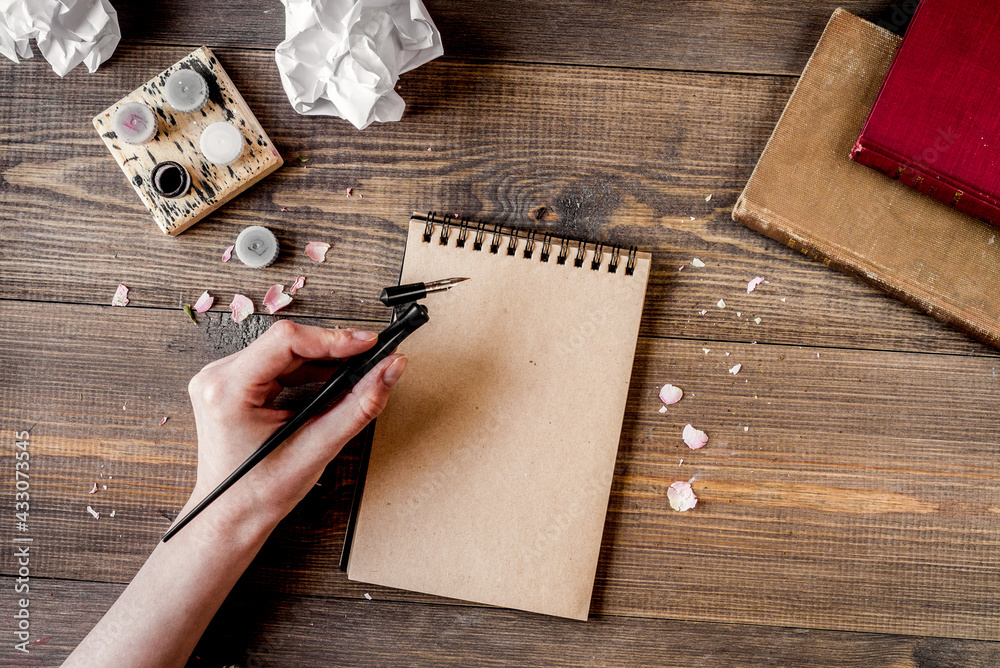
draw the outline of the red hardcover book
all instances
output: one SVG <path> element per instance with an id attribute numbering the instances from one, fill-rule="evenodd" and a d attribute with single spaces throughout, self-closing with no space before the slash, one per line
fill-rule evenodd
<path id="1" fill-rule="evenodd" d="M 910 187 L 955 207 L 959 210 L 1000 226 L 1000 45 L 1000 4 L 995 0 L 922 0 L 915 14 L 851 154 L 853 160 L 879 170 Z"/>

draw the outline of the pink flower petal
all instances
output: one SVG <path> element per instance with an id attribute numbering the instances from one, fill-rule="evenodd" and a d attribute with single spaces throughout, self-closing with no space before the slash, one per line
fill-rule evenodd
<path id="1" fill-rule="evenodd" d="M 680 401 L 683 395 L 683 391 L 677 387 L 666 383 L 661 389 L 658 396 L 665 405 L 669 405 L 674 404 Z"/>
<path id="2" fill-rule="evenodd" d="M 322 242 L 309 242 L 305 248 L 305 253 L 312 259 L 317 262 L 324 262 L 326 254 L 330 248 L 330 244 Z"/>
<path id="3" fill-rule="evenodd" d="M 203 313 L 209 310 L 212 306 L 214 304 L 215 298 L 210 295 L 208 291 L 205 291 L 198 299 L 193 308 L 199 313 Z"/>
<path id="4" fill-rule="evenodd" d="M 734 375 L 738 374 L 741 369 L 742 365 L 741 363 L 738 363 L 729 369 L 729 373 Z"/>
<path id="5" fill-rule="evenodd" d="M 251 300 L 245 296 L 240 294 L 235 294 L 229 307 L 232 311 L 231 318 L 235 323 L 240 323 L 254 312 L 254 306 Z"/>
<path id="6" fill-rule="evenodd" d="M 129 288 L 123 284 L 119 284 L 113 297 L 111 304 L 113 306 L 118 306 L 125 307 L 130 301 L 127 296 Z"/>
<path id="7" fill-rule="evenodd" d="M 352 187 L 348 187 L 346 190 L 346 197 L 349 198 L 351 197 L 353 190 L 353 188 Z"/>
<path id="8" fill-rule="evenodd" d="M 269 314 L 272 314 L 283 308 L 292 302 L 292 297 L 283 292 L 285 286 L 277 284 L 270 287 L 263 300 L 264 305 Z"/>
<path id="9" fill-rule="evenodd" d="M 306 280 L 304 276 L 298 276 L 294 283 L 290 287 L 288 291 L 288 295 L 295 295 L 298 290 L 303 287 Z"/>
<path id="10" fill-rule="evenodd" d="M 658 412 L 662 414 L 663 413 L 667 413 L 667 407 L 664 405 L 659 408 Z"/>
<path id="11" fill-rule="evenodd" d="M 90 506 L 88 505 L 86 508 L 87 512 L 91 514 L 94 518 L 95 520 L 100 518 L 100 513 L 96 511 Z"/>
<path id="12" fill-rule="evenodd" d="M 232 254 L 235 248 L 235 245 L 230 245 L 224 252 L 222 256 L 222 262 L 229 262 L 232 256 Z"/>
<path id="13" fill-rule="evenodd" d="M 98 486 L 96 482 L 93 484 L 93 488 L 87 493 L 89 494 L 93 494 L 97 492 Z"/>
<path id="14" fill-rule="evenodd" d="M 748 294 L 754 291 L 757 286 L 765 280 L 758 276 L 749 281 L 747 285 L 747 292 Z"/>
<path id="15" fill-rule="evenodd" d="M 694 428 L 690 423 L 684 427 L 682 434 L 683 441 L 690 449 L 699 449 L 703 447 L 707 444 L 708 438 L 707 434 L 704 432 Z"/>
<path id="16" fill-rule="evenodd" d="M 164 416 L 159 423 L 159 426 L 162 426 L 168 421 L 169 417 L 170 416 Z"/>
<path id="17" fill-rule="evenodd" d="M 683 512 L 691 509 L 695 507 L 697 503 L 697 498 L 689 482 L 685 481 L 678 481 L 671 484 L 667 491 L 667 495 L 670 506 L 673 510 Z"/>

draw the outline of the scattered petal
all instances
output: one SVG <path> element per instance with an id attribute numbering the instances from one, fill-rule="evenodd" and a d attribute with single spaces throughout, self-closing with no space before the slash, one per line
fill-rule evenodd
<path id="1" fill-rule="evenodd" d="M 112 510 L 109 516 L 112 518 L 114 518 L 116 514 L 116 510 Z"/>
<path id="2" fill-rule="evenodd" d="M 193 323 L 197 325 L 197 320 L 192 309 L 190 305 L 187 304 L 183 305 L 183 309 L 186 314 Z"/>
<path id="3" fill-rule="evenodd" d="M 691 261 L 692 266 L 699 268 L 706 267 L 705 263 L 698 258 L 693 258 L 692 263 Z"/>
<path id="4" fill-rule="evenodd" d="M 684 460 L 683 459 L 682 457 L 679 462 L 678 466 L 681 466 L 682 465 Z"/>
<path id="5" fill-rule="evenodd" d="M 305 253 L 312 259 L 317 262 L 324 262 L 326 254 L 330 248 L 330 244 L 322 242 L 309 242 L 305 248 Z"/>
<path id="6" fill-rule="evenodd" d="M 229 262 L 232 256 L 232 254 L 235 248 L 235 245 L 230 245 L 224 252 L 222 256 L 222 262 Z"/>
<path id="7" fill-rule="evenodd" d="M 205 291 L 197 300 L 193 309 L 200 313 L 204 313 L 210 309 L 214 303 L 215 298 L 210 295 L 208 291 Z"/>
<path id="8" fill-rule="evenodd" d="M 240 323 L 254 312 L 254 306 L 251 300 L 246 296 L 239 294 L 235 294 L 229 307 L 231 310 L 231 318 L 235 323 Z"/>
<path id="9" fill-rule="evenodd" d="M 661 413 L 666 413 L 667 411 L 667 410 L 666 406 L 661 406 L 658 412 Z"/>
<path id="10" fill-rule="evenodd" d="M 96 482 L 93 484 L 93 488 L 87 493 L 89 494 L 93 494 L 97 492 L 98 486 Z"/>
<path id="11" fill-rule="evenodd" d="M 689 217 L 691 221 L 694 221 L 695 219 L 695 217 L 693 216 L 691 216 Z"/>
<path id="12" fill-rule="evenodd" d="M 119 284 L 113 297 L 111 304 L 113 306 L 118 306 L 125 307 L 130 301 L 127 296 L 128 294 L 129 288 L 123 284 Z"/>
<path id="13" fill-rule="evenodd" d="M 763 277 L 758 276 L 750 280 L 747 285 L 747 292 L 748 294 L 754 291 L 758 285 L 764 281 Z"/>
<path id="14" fill-rule="evenodd" d="M 682 265 L 678 268 L 678 272 L 683 271 L 686 265 Z"/>
<path id="15" fill-rule="evenodd" d="M 427 152 L 431 152 L 432 150 L 431 146 L 430 148 L 429 146 L 426 150 Z"/>
<path id="16" fill-rule="evenodd" d="M 372 596 L 368 593 L 366 592 L 364 595 L 365 598 L 370 601 L 372 600 Z M 428 150 L 430 150 L 429 148 Z"/>
<path id="17" fill-rule="evenodd" d="M 756 324 L 760 324 L 761 323 L 761 319 L 760 317 L 756 317 L 755 316 L 754 321 Z"/>
<path id="18" fill-rule="evenodd" d="M 288 295 L 295 295 L 298 290 L 304 286 L 306 280 L 304 276 L 298 276 L 294 283 L 290 287 L 288 291 Z"/>
<path id="19" fill-rule="evenodd" d="M 706 355 L 710 353 L 710 349 L 706 348 L 702 348 L 703 351 Z"/>
<path id="20" fill-rule="evenodd" d="M 285 307 L 292 302 L 292 297 L 283 292 L 285 286 L 277 284 L 270 287 L 263 300 L 264 305 L 269 314 L 273 314 Z"/>
<path id="21" fill-rule="evenodd" d="M 159 426 L 162 426 L 168 421 L 169 417 L 170 416 L 164 416 L 159 423 Z"/>
<path id="22" fill-rule="evenodd" d="M 127 410 L 127 405 L 128 401 L 126 400 L 127 401 L 123 404 L 122 409 L 123 411 Z"/>
<path id="23" fill-rule="evenodd" d="M 698 313 L 701 315 L 705 315 L 707 312 L 707 310 L 702 310 Z"/>
<path id="24" fill-rule="evenodd" d="M 729 373 L 734 375 L 738 374 L 741 369 L 742 365 L 741 363 L 738 363 L 729 369 Z"/>
<path id="25" fill-rule="evenodd" d="M 673 510 L 683 512 L 691 509 L 695 507 L 697 503 L 697 498 L 689 482 L 685 481 L 678 481 L 671 484 L 667 491 L 667 495 L 670 506 Z"/>
<path id="26" fill-rule="evenodd" d="M 726 352 L 723 354 L 727 357 L 728 357 L 732 354 L 730 352 Z"/>
<path id="27" fill-rule="evenodd" d="M 782 302 L 786 302 L 786 298 L 781 298 L 780 301 Z"/>
<path id="28" fill-rule="evenodd" d="M 352 187 L 348 187 L 346 190 L 346 197 L 349 198 L 350 198 L 353 192 L 353 188 Z"/>
<path id="29" fill-rule="evenodd" d="M 710 194 L 706 196 L 705 201 L 708 202 L 712 200 L 713 194 Z"/>
<path id="30" fill-rule="evenodd" d="M 670 384 L 664 384 L 659 393 L 659 397 L 665 405 L 669 405 L 674 404 L 680 401 L 683 395 L 683 391 L 679 388 Z"/>
<path id="31" fill-rule="evenodd" d="M 726 304 L 723 299 L 721 299 L 717 302 L 717 306 L 720 308 L 726 308 Z"/>
<path id="32" fill-rule="evenodd" d="M 693 427 L 691 424 L 687 424 L 684 428 L 682 434 L 682 439 L 689 448 L 694 449 L 699 449 L 707 445 L 708 437 L 706 433 Z"/>
<path id="33" fill-rule="evenodd" d="M 748 426 L 744 426 L 744 430 L 746 433 L 749 429 L 749 427 Z"/>
<path id="34" fill-rule="evenodd" d="M 992 244 L 995 243 L 995 235 L 991 235 L 990 239 L 988 240 L 988 244 Z"/>
<path id="35" fill-rule="evenodd" d="M 736 313 L 737 317 L 741 317 L 741 315 L 742 315 L 740 311 L 737 311 Z"/>
<path id="36" fill-rule="evenodd" d="M 95 519 L 99 519 L 100 517 L 100 513 L 96 511 L 90 506 L 88 505 L 86 509 L 94 518 Z"/>

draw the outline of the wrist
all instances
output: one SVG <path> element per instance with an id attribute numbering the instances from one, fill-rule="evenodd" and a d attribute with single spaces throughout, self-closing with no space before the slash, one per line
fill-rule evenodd
<path id="1" fill-rule="evenodd" d="M 283 515 L 279 515 L 243 498 L 231 488 L 207 506 L 179 533 L 189 531 L 204 542 L 220 541 L 232 545 L 255 549 L 259 548 L 277 525 Z M 206 497 L 215 487 L 206 488 L 196 485 L 189 499 L 178 515 L 178 519 L 184 516 Z"/>

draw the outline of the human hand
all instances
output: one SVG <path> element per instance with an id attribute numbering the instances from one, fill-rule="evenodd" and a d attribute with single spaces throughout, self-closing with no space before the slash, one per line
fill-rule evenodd
<path id="1" fill-rule="evenodd" d="M 274 400 L 285 387 L 329 379 L 335 368 L 328 362 L 357 355 L 371 348 L 377 337 L 374 332 L 322 328 L 280 320 L 247 348 L 207 365 L 190 381 L 189 390 L 196 421 L 199 446 L 197 480 L 191 503 L 197 502 L 210 492 L 285 422 L 294 415 L 294 411 L 274 408 Z M 204 521 L 222 522 L 230 532 L 233 524 L 249 519 L 254 528 L 268 531 L 296 505 L 316 483 L 326 466 L 348 441 L 384 409 L 391 389 L 405 368 L 407 359 L 395 353 L 376 366 L 347 394 L 324 413 L 311 419 L 214 502 L 203 514 Z"/>

